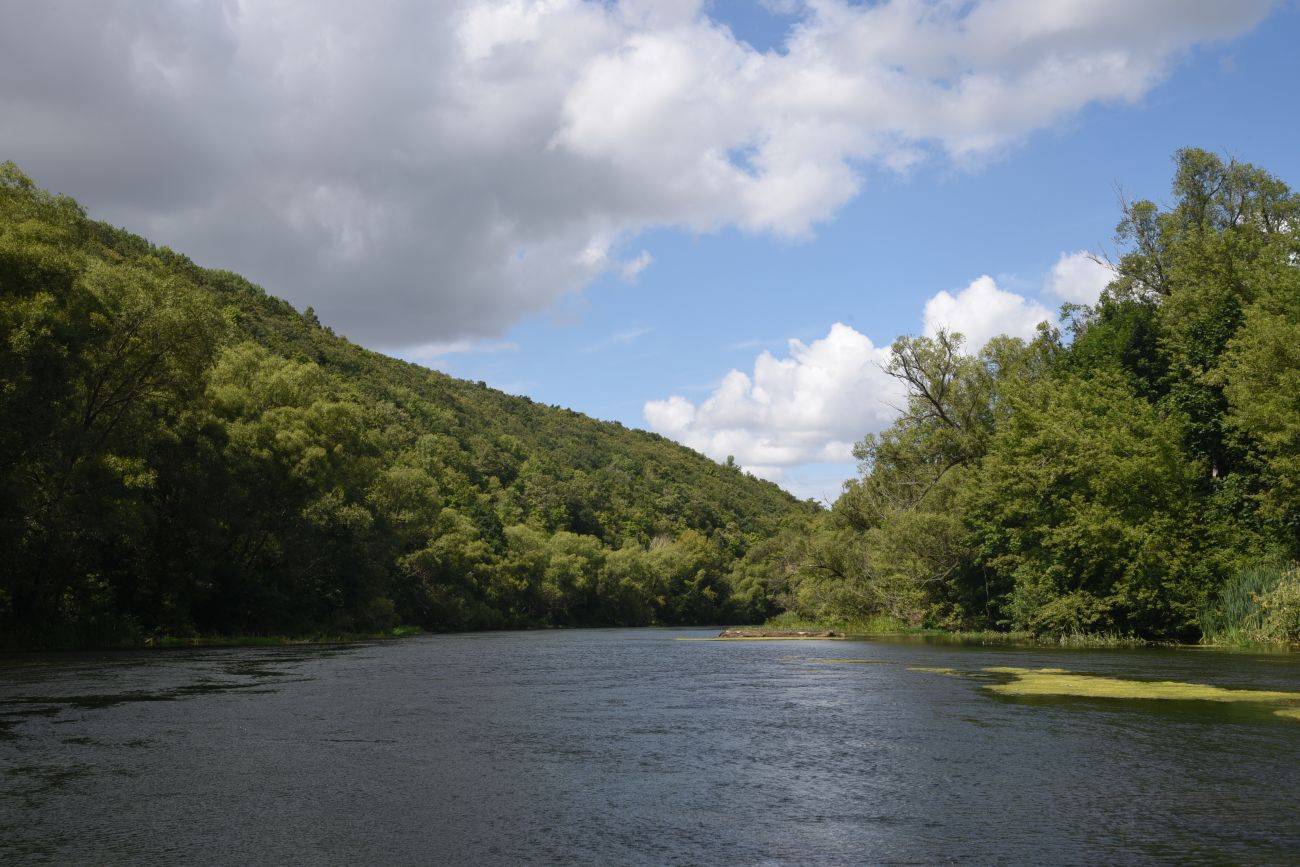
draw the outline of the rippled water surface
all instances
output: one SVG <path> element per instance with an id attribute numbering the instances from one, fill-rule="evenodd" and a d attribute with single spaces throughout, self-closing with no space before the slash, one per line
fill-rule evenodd
<path id="1" fill-rule="evenodd" d="M 0 657 L 0 863 L 473 863 L 477 864 L 1300 863 L 1300 721 L 1275 715 L 1278 704 L 1003 696 L 987 689 L 1008 676 L 984 672 L 987 667 L 1054 667 L 1091 675 L 1300 691 L 1298 657 L 1184 651 L 1074 651 L 878 642 L 817 641 L 714 642 L 673 640 L 712 634 L 698 631 L 610 630 L 437 636 L 353 646 Z"/>

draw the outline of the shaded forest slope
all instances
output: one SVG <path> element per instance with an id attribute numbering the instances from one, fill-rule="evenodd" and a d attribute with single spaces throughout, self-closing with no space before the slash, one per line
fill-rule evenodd
<path id="1" fill-rule="evenodd" d="M 156 634 L 371 631 L 406 622 L 430 628 L 698 622 L 760 618 L 775 611 L 767 582 L 741 559 L 754 542 L 817 511 L 777 488 L 659 437 L 456 379 L 361 348 L 233 273 L 197 267 L 189 258 L 87 217 L 74 201 L 42 192 L 11 163 L 0 167 L 0 545 L 0 643 L 10 646 L 66 646 L 137 640 Z"/>

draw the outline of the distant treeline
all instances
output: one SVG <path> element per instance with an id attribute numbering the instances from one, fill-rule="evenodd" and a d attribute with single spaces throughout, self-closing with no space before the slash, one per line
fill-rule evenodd
<path id="1" fill-rule="evenodd" d="M 761 573 L 781 605 L 808 619 L 851 621 L 887 615 L 907 623 L 945 628 L 1013 628 L 1045 635 L 1098 632 L 1160 639 L 1300 640 L 1300 581 L 1293 562 L 1300 553 L 1300 198 L 1263 170 L 1192 149 L 1177 153 L 1172 206 L 1165 210 L 1148 201 L 1122 203 L 1115 278 L 1094 307 L 1066 306 L 1066 334 L 1044 327 L 1033 341 L 997 338 L 972 357 L 957 334 L 897 340 L 888 371 L 908 388 L 907 410 L 890 429 L 857 444 L 862 477 L 850 483 L 830 511 L 749 550 L 749 571 Z"/>
<path id="2" fill-rule="evenodd" d="M 741 558 L 757 542 L 817 511 L 776 488 L 659 437 L 518 398 L 361 349 L 234 274 L 200 268 L 181 255 L 89 218 L 73 200 L 43 193 L 11 163 L 0 166 L 0 647 L 75 646 L 140 641 L 159 635 L 370 632 L 405 623 L 435 629 L 555 625 L 686 623 L 759 620 L 777 611 L 764 573 Z"/>

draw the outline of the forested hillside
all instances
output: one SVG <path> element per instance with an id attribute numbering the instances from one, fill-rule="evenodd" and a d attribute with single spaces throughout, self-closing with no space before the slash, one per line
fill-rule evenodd
<path id="1" fill-rule="evenodd" d="M 1035 340 L 995 339 L 974 356 L 964 352 L 960 335 L 899 339 L 888 371 L 908 387 L 907 411 L 889 430 L 858 443 L 861 472 L 828 513 L 750 553 L 747 569 L 761 571 L 787 607 L 807 618 L 853 621 L 884 614 L 909 623 L 951 628 L 1015 628 L 1046 635 L 1098 632 L 1161 639 L 1300 641 L 1300 579 L 1293 561 L 1300 555 L 1300 197 L 1262 169 L 1188 149 L 1177 154 L 1172 207 L 1141 201 L 1122 205 L 1116 277 L 1095 306 L 1069 309 L 1067 334 L 1044 328 Z"/>
<path id="2" fill-rule="evenodd" d="M 760 619 L 774 611 L 765 573 L 738 559 L 782 523 L 816 511 L 776 488 L 658 437 L 511 396 L 362 349 L 234 274 L 200 268 L 183 256 L 89 218 L 73 200 L 43 193 L 11 163 L 0 174 L 0 646 L 68 646 L 142 640 L 154 635 L 371 631 L 408 623 L 428 628 L 709 622 Z"/>

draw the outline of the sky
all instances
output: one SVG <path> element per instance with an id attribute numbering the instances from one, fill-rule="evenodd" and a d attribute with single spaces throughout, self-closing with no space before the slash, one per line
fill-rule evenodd
<path id="1" fill-rule="evenodd" d="M 1121 197 L 1168 203 L 1174 152 L 1190 145 L 1263 167 L 1292 185 L 1300 184 L 1300 125 L 1292 96 L 1300 78 L 1300 5 L 1282 0 L 879 0 L 387 0 L 7 0 L 0 8 L 0 152 L 45 188 L 76 197 L 93 215 L 188 254 L 199 264 L 240 272 L 360 344 L 513 393 L 660 433 L 826 503 L 855 472 L 852 443 L 891 424 L 902 397 L 881 367 L 896 336 L 960 330 L 972 351 L 998 332 L 1028 337 L 1065 302 L 1090 303 L 1105 284 Z"/>

